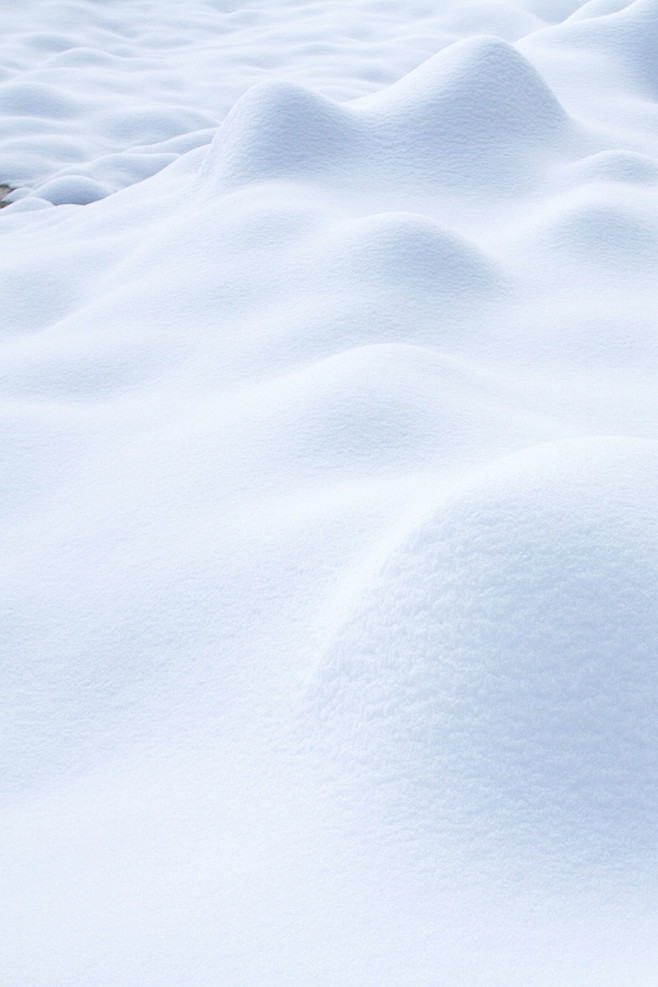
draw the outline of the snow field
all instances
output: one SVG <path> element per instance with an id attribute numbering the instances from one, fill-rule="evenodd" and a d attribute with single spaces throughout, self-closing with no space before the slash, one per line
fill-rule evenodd
<path id="1" fill-rule="evenodd" d="M 12 985 L 392 985 L 633 985 L 650 983 L 655 969 L 656 649 L 658 638 L 655 256 L 658 239 L 655 0 L 577 3 L 259 3 L 239 9 L 226 2 L 33 2 L 5 13 L 0 100 L 0 182 L 15 188 L 0 215 L 2 599 L 2 843 L 5 849 L 4 976 Z"/>

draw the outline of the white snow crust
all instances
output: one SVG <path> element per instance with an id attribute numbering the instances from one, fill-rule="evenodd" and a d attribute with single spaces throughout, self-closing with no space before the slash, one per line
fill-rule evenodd
<path id="1" fill-rule="evenodd" d="M 650 987 L 658 970 L 658 386 L 658 0 L 252 0 L 27 0 L 3 8 L 0 75 L 0 486 L 2 610 L 0 649 L 0 983 L 19 987 Z"/>

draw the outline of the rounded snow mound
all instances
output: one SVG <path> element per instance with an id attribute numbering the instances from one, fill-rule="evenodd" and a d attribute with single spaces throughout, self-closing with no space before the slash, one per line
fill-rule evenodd
<path id="1" fill-rule="evenodd" d="M 579 18 L 572 17 L 562 24 L 539 33 L 530 39 L 532 45 L 547 46 L 557 49 L 562 58 L 570 47 L 578 48 L 580 57 L 586 53 L 588 57 L 598 53 L 606 58 L 606 71 L 611 74 L 617 66 L 622 72 L 625 80 L 629 81 L 645 95 L 655 99 L 658 95 L 658 6 L 654 0 L 635 0 L 626 4 L 613 3 L 591 7 L 587 5 L 579 11 Z"/>
<path id="2" fill-rule="evenodd" d="M 338 167 L 352 154 L 356 138 L 356 125 L 337 104 L 302 87 L 288 82 L 273 81 L 260 83 L 248 91 L 235 105 L 210 146 L 205 164 L 201 172 L 201 180 L 223 180 L 232 183 L 243 183 L 284 178 L 296 178 Z"/>
<path id="3" fill-rule="evenodd" d="M 325 758 L 338 767 L 346 757 L 359 777 L 364 800 L 376 811 L 414 813 L 414 819 L 398 819 L 418 834 L 426 828 L 441 842 L 451 829 L 458 839 L 481 840 L 509 854 L 515 846 L 550 857 L 559 845 L 557 868 L 581 860 L 640 858 L 653 839 L 658 772 L 654 741 L 658 680 L 655 646 L 658 636 L 658 571 L 655 564 L 658 526 L 658 444 L 649 441 L 603 438 L 550 443 L 500 460 L 435 507 L 398 546 L 386 551 L 386 562 L 363 576 L 360 601 L 325 654 L 310 688 L 310 714 L 318 723 Z"/>
<path id="4" fill-rule="evenodd" d="M 574 262 L 605 267 L 607 271 L 635 269 L 640 264 L 655 264 L 656 227 L 644 216 L 638 214 L 637 210 L 618 202 L 608 201 L 594 195 L 583 196 L 555 206 L 534 232 L 533 241 L 543 252 L 568 264 Z"/>
<path id="5" fill-rule="evenodd" d="M 83 176 L 68 175 L 55 177 L 38 188 L 38 197 L 46 200 L 54 205 L 71 204 L 86 205 L 104 198 L 110 193 L 108 187 L 90 178 Z"/>
<path id="6" fill-rule="evenodd" d="M 385 91 L 361 99 L 351 104 L 352 111 L 368 125 L 375 149 L 372 156 L 385 176 L 397 170 L 399 177 L 425 187 L 443 187 L 465 194 L 482 194 L 483 190 L 506 194 L 532 183 L 534 173 L 569 152 L 577 132 L 576 127 L 535 68 L 510 44 L 497 38 L 483 36 L 459 41 L 438 53 Z"/>
<path id="7" fill-rule="evenodd" d="M 531 63 L 510 44 L 496 37 L 480 36 L 459 41 L 438 53 L 384 92 L 359 100 L 353 105 L 376 117 L 386 116 L 391 123 L 417 134 L 417 143 L 455 138 L 465 147 L 493 142 L 498 146 L 512 140 L 517 146 L 554 137 L 567 124 L 568 118 L 560 103 Z M 440 154 L 443 150 L 440 143 L 435 147 Z"/>
<path id="8" fill-rule="evenodd" d="M 480 250 L 464 238 L 449 231 L 422 216 L 409 213 L 385 213 L 341 225 L 330 239 L 330 267 L 338 267 L 345 278 L 378 284 L 387 289 L 407 286 L 454 296 L 492 291 L 500 285 L 501 279 L 495 268 Z"/>
<path id="9" fill-rule="evenodd" d="M 635 0 L 590 0 L 577 9 L 567 20 L 570 22 L 601 17 L 616 13 L 630 6 Z"/>
<path id="10" fill-rule="evenodd" d="M 262 83 L 249 90 L 235 105 L 211 145 L 199 180 L 206 182 L 240 183 L 332 176 L 342 182 L 391 184 L 396 177 L 422 185 L 449 185 L 466 190 L 494 184 L 509 191 L 529 169 L 543 148 L 552 160 L 574 136 L 576 128 L 535 68 L 511 44 L 494 37 L 483 36 L 460 41 L 443 50 L 386 90 L 358 99 L 343 107 L 296 84 L 278 81 Z"/>
<path id="11" fill-rule="evenodd" d="M 240 443 L 259 464 L 259 470 L 276 462 L 287 463 L 288 474 L 305 483 L 319 476 L 344 477 L 394 473 L 404 468 L 427 469 L 428 463 L 442 459 L 456 446 L 460 449 L 474 429 L 474 418 L 483 429 L 486 425 L 478 420 L 478 408 L 463 408 L 464 387 L 474 387 L 467 375 L 427 348 L 403 344 L 380 344 L 355 347 L 331 356 L 245 394 L 240 405 Z"/>
<path id="12" fill-rule="evenodd" d="M 569 169 L 569 176 L 576 180 L 584 182 L 607 181 L 641 185 L 652 185 L 658 183 L 658 162 L 648 155 L 632 151 L 616 150 L 610 150 L 597 153 L 587 157 L 578 162 Z"/>
<path id="13" fill-rule="evenodd" d="M 40 119 L 65 120 L 77 116 L 81 110 L 80 104 L 66 93 L 53 86 L 35 81 L 12 80 L 0 86 L 0 114 Z"/>

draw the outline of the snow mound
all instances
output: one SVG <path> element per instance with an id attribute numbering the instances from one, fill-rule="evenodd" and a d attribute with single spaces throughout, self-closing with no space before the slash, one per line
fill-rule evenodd
<path id="1" fill-rule="evenodd" d="M 347 350 L 242 394 L 237 405 L 241 411 L 231 425 L 237 447 L 248 451 L 243 457 L 247 474 L 249 459 L 259 464 L 258 471 L 270 472 L 278 462 L 285 465 L 301 486 L 325 478 L 395 476 L 401 469 L 425 472 L 449 459 L 456 445 L 467 451 L 473 444 L 473 432 L 486 433 L 495 398 L 482 380 L 428 348 L 397 343 L 360 346 Z M 469 407 L 464 407 L 464 394 L 470 395 Z M 259 484 L 258 476 L 252 475 L 251 484 Z"/>
<path id="2" fill-rule="evenodd" d="M 92 179 L 81 176 L 63 176 L 51 180 L 38 188 L 38 196 L 56 205 L 68 203 L 72 204 L 85 205 L 103 198 L 108 194 L 109 189 Z"/>
<path id="3" fill-rule="evenodd" d="M 658 162 L 649 155 L 635 152 L 618 150 L 609 150 L 600 152 L 580 160 L 570 168 L 568 174 L 571 179 L 587 183 L 599 181 L 604 182 L 617 182 L 649 186 L 658 184 Z"/>
<path id="4" fill-rule="evenodd" d="M 658 223 L 630 203 L 615 202 L 594 192 L 570 196 L 565 203 L 558 200 L 553 203 L 550 212 L 535 230 L 532 240 L 546 255 L 556 254 L 563 265 L 583 264 L 592 265 L 604 269 L 608 275 L 623 271 L 637 273 L 644 268 L 655 266 L 655 245 L 658 232 Z"/>
<path id="5" fill-rule="evenodd" d="M 578 51 L 584 65 L 598 63 L 594 77 L 608 75 L 618 86 L 623 85 L 627 92 L 653 99 L 658 95 L 658 7 L 654 0 L 635 0 L 623 5 L 616 3 L 593 6 L 586 5 L 573 17 L 561 24 L 528 37 L 528 51 L 560 50 L 561 56 Z"/>
<path id="6" fill-rule="evenodd" d="M 483 37 L 456 42 L 383 91 L 342 107 L 296 85 L 281 82 L 261 83 L 240 99 L 211 144 L 204 174 L 231 184 L 279 179 L 332 177 L 337 187 L 378 175 L 382 184 L 398 170 L 420 182 L 461 188 L 496 183 L 501 186 L 531 171 L 544 155 L 560 155 L 573 144 L 576 129 L 534 67 L 512 45 L 495 38 Z"/>
<path id="7" fill-rule="evenodd" d="M 466 192 L 492 186 L 502 194 L 508 191 L 511 183 L 527 182 L 541 162 L 565 154 L 576 138 L 576 129 L 538 72 L 513 46 L 497 38 L 479 37 L 456 42 L 383 92 L 354 103 L 355 111 L 374 126 L 386 160 L 401 162 L 407 173 L 429 184 L 434 183 Z"/>
<path id="8" fill-rule="evenodd" d="M 658 448 L 654 442 L 598 439 L 545 445 L 498 462 L 441 501 L 365 580 L 358 602 L 320 664 L 309 691 L 310 716 L 320 721 L 325 757 L 338 769 L 347 762 L 370 799 L 378 791 L 392 825 L 405 826 L 404 813 L 415 812 L 414 827 L 433 833 L 438 845 L 445 838 L 482 841 L 490 847 L 516 845 L 538 856 L 550 857 L 557 841 L 565 867 L 581 866 L 583 857 L 604 871 L 611 859 L 638 866 L 651 843 L 658 784 L 658 763 L 651 739 L 658 686 L 654 647 L 658 636 L 655 493 L 658 488 Z"/>
<path id="9" fill-rule="evenodd" d="M 439 53 L 382 93 L 359 101 L 359 106 L 394 117 L 405 117 L 409 126 L 430 137 L 461 134 L 464 140 L 503 143 L 513 139 L 517 144 L 535 140 L 539 141 L 560 133 L 567 123 L 567 117 L 557 100 L 534 67 L 514 46 L 499 39 L 483 36 L 459 41 Z"/>
<path id="10" fill-rule="evenodd" d="M 36 82 L 24 81 L 6 83 L 0 87 L 0 114 L 14 114 L 19 117 L 30 117 L 56 119 L 69 118 L 77 116 L 81 109 L 80 103 L 51 86 Z"/>
<path id="11" fill-rule="evenodd" d="M 329 256 L 325 260 L 338 275 L 349 281 L 357 280 L 362 283 L 374 283 L 383 288 L 392 285 L 452 297 L 480 295 L 496 290 L 503 282 L 494 264 L 464 237 L 460 237 L 421 216 L 405 213 L 389 213 L 376 215 L 343 225 L 327 238 Z"/>
<path id="12" fill-rule="evenodd" d="M 356 128 L 347 115 L 338 105 L 297 85 L 280 82 L 267 82 L 256 86 L 240 99 L 219 131 L 209 149 L 201 181 L 233 183 L 265 181 L 282 177 L 290 178 L 311 177 L 319 172 L 344 169 L 348 164 L 357 140 Z"/>

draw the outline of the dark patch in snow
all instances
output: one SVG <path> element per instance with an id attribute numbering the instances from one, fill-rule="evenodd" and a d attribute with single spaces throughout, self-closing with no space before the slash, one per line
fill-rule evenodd
<path id="1" fill-rule="evenodd" d="M 0 209 L 10 204 L 5 198 L 12 192 L 16 190 L 13 187 L 7 184 L 0 183 Z"/>

